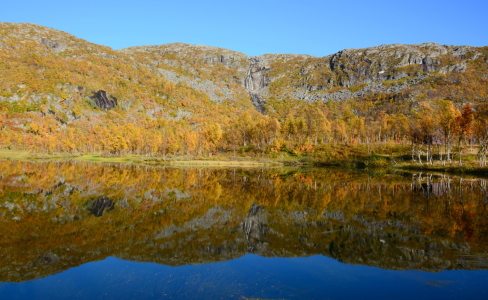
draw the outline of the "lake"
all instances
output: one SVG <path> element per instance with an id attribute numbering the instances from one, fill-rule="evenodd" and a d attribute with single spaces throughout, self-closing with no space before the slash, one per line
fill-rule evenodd
<path id="1" fill-rule="evenodd" d="M 488 180 L 481 178 L 437 174 L 317 168 L 250 168 L 172 167 L 72 162 L 40 162 L 0 161 L 0 294 L 3 299 L 362 299 L 461 299 L 488 299 Z"/>

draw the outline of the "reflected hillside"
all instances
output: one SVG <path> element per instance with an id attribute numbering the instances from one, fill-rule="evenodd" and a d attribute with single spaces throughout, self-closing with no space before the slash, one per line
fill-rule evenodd
<path id="1" fill-rule="evenodd" d="M 229 260 L 251 253 L 266 256 L 290 257 L 322 254 L 350 264 L 360 264 L 394 270 L 411 269 L 434 271 L 450 269 L 488 269 L 487 253 L 488 245 L 487 181 L 483 179 L 453 177 L 425 174 L 372 174 L 333 169 L 235 169 L 175 168 L 59 162 L 38 163 L 3 160 L 0 164 L 0 219 L 2 231 L 0 238 L 0 281 L 24 281 L 53 274 L 84 263 L 113 256 L 128 260 L 154 262 L 173 266 Z"/>

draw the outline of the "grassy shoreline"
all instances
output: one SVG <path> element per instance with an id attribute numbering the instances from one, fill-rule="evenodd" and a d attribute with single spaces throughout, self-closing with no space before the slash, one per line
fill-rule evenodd
<path id="1" fill-rule="evenodd" d="M 349 157 L 328 156 L 325 160 L 319 156 L 308 155 L 300 156 L 283 155 L 275 157 L 239 156 L 228 156 L 222 155 L 207 157 L 180 156 L 176 157 L 162 157 L 133 155 L 113 156 L 105 156 L 97 154 L 57 154 L 35 153 L 25 150 L 16 150 L 0 149 L 0 159 L 30 161 L 69 161 L 134 164 L 194 167 L 264 167 L 287 166 L 316 166 L 328 167 L 332 166 L 339 167 L 365 169 L 388 169 L 410 171 L 437 172 L 453 174 L 464 174 L 488 176 L 488 167 L 479 167 L 473 157 L 467 156 L 461 166 L 456 162 L 444 165 L 437 161 L 432 164 L 420 163 L 412 161 L 401 161 L 396 157 L 384 154 L 360 155 L 353 155 Z"/>
<path id="2" fill-rule="evenodd" d="M 105 156 L 97 154 L 56 154 L 32 153 L 26 150 L 14 150 L 0 149 L 0 159 L 9 160 L 34 161 L 73 161 L 90 162 L 113 163 L 140 164 L 179 166 L 199 166 L 246 167 L 281 166 L 284 165 L 280 162 L 267 159 L 259 159 L 247 157 L 224 157 L 220 156 L 216 157 L 197 158 L 193 157 L 166 157 L 166 158 L 150 156 L 127 155 L 119 156 Z"/>
<path id="3" fill-rule="evenodd" d="M 461 166 L 457 165 L 445 165 L 445 166 L 438 164 L 432 164 L 434 165 L 426 164 L 422 164 L 414 163 L 398 165 L 392 165 L 391 168 L 398 170 L 415 171 L 436 172 L 454 174 L 464 174 L 475 175 L 488 176 L 488 167 L 473 166 L 473 164 L 469 162 L 465 163 L 467 164 Z"/>

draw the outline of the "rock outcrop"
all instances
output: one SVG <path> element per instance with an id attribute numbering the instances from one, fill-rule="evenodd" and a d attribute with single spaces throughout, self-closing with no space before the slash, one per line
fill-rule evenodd
<path id="1" fill-rule="evenodd" d="M 53 41 L 43 38 L 41 38 L 41 43 L 52 49 L 53 52 L 60 52 L 64 51 L 67 47 L 65 44 Z"/>
<path id="2" fill-rule="evenodd" d="M 100 91 L 94 93 L 92 97 L 98 107 L 105 110 L 110 110 L 116 107 L 117 105 L 117 100 L 115 97 L 111 96 L 107 96 L 107 95 L 106 91 L 102 90 L 98 90 Z"/>
<path id="3" fill-rule="evenodd" d="M 126 48 L 118 51 L 129 55 L 147 57 L 149 63 L 147 67 L 151 68 L 159 75 L 163 77 L 167 80 L 179 84 L 185 84 L 196 90 L 204 93 L 213 101 L 220 103 L 226 100 L 237 101 L 244 95 L 245 91 L 243 85 L 247 64 L 248 57 L 242 53 L 226 49 L 215 47 L 199 45 L 193 45 L 182 43 L 172 43 L 168 44 L 155 46 L 141 46 Z"/>
<path id="4" fill-rule="evenodd" d="M 127 53 L 132 54 L 149 52 L 157 55 L 151 56 L 152 64 L 158 68 L 158 72 L 167 79 L 176 83 L 183 82 L 196 89 L 208 94 L 212 100 L 220 102 L 226 99 L 233 99 L 238 87 L 229 88 L 229 82 L 238 83 L 243 89 L 238 93 L 246 92 L 249 100 L 259 112 L 266 113 L 269 99 L 292 99 L 310 102 L 335 100 L 342 101 L 352 98 L 363 97 L 370 93 L 398 93 L 419 84 L 431 74 L 436 72 L 445 74 L 457 71 L 462 72 L 467 69 L 467 61 L 476 59 L 481 55 L 474 46 L 444 46 L 434 43 L 428 43 L 413 45 L 394 44 L 360 49 L 347 49 L 331 55 L 320 58 L 307 55 L 279 54 L 271 54 L 249 57 L 244 54 L 219 48 L 177 43 L 159 46 L 135 47 L 121 50 Z M 225 72 L 214 72 L 224 67 Z M 176 71 L 184 69 L 184 73 Z"/>
<path id="5" fill-rule="evenodd" d="M 270 80 L 267 74 L 267 70 L 264 66 L 260 65 L 259 58 L 249 58 L 249 68 L 247 72 L 246 76 L 244 80 L 244 87 L 249 91 L 249 95 L 252 102 L 258 111 L 259 111 L 265 114 L 266 110 L 264 106 L 265 102 L 264 97 L 267 93 L 266 88 Z"/>

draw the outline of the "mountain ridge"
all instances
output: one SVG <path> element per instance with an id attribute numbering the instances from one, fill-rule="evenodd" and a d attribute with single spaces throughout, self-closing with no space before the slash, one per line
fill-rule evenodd
<path id="1" fill-rule="evenodd" d="M 255 57 L 280 55 L 285 56 L 299 56 L 315 58 L 325 58 L 340 53 L 349 52 L 357 50 L 365 50 L 385 49 L 394 47 L 409 46 L 419 47 L 423 48 L 428 47 L 447 47 L 445 48 L 454 47 L 461 47 L 480 48 L 486 46 L 458 45 L 441 44 L 436 42 L 425 42 L 413 44 L 400 43 L 382 44 L 374 46 L 370 46 L 361 48 L 345 48 L 333 53 L 321 56 L 303 53 L 265 53 L 257 55 L 249 55 L 244 52 L 227 48 L 209 45 L 187 43 L 185 42 L 170 42 L 170 43 L 147 45 L 139 45 L 126 47 L 118 49 L 114 49 L 109 46 L 105 46 L 115 51 L 125 52 L 127 50 L 133 50 L 158 47 L 178 46 L 207 49 L 212 50 L 222 50 L 237 53 L 250 58 L 255 58 Z"/>

